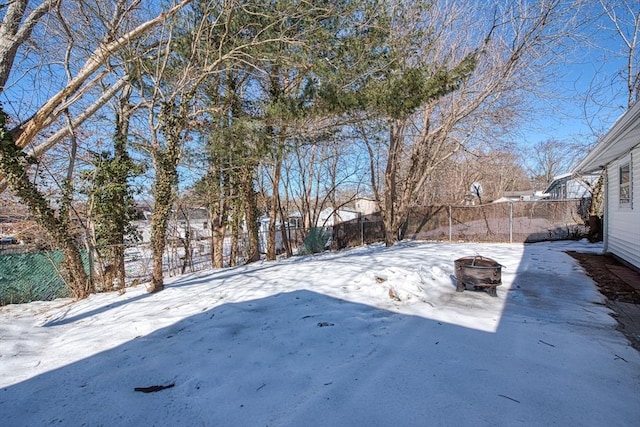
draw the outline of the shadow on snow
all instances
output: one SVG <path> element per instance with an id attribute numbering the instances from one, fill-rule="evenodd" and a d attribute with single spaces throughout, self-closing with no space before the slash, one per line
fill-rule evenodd
<path id="1" fill-rule="evenodd" d="M 530 424 L 605 425 L 623 424 L 640 416 L 638 398 L 610 387 L 620 379 L 606 375 L 626 366 L 613 357 L 621 346 L 613 341 L 610 359 L 602 360 L 602 348 L 614 327 L 606 321 L 607 313 L 595 306 L 599 295 L 588 282 L 575 283 L 576 263 L 569 262 L 565 271 L 559 271 L 558 263 L 545 263 L 546 245 L 527 245 L 522 259 L 507 287 L 498 287 L 498 295 L 506 303 L 495 334 L 427 318 L 397 313 L 303 289 L 239 303 L 226 303 L 116 347 L 0 390 L 0 408 L 6 425 L 78 424 L 97 425 L 342 425 L 355 422 L 359 425 L 497 425 Z M 134 391 L 136 387 L 173 385 L 170 389 L 147 394 Z M 66 324 L 98 313 L 93 312 L 54 321 L 47 326 Z M 170 286 L 189 286 L 213 278 L 186 278 Z M 242 267 L 216 274 L 215 281 L 243 272 Z M 454 284 L 451 288 L 453 298 L 465 295 L 456 293 Z M 113 309 L 113 303 L 98 310 Z M 365 250 L 354 257 L 369 255 Z"/>

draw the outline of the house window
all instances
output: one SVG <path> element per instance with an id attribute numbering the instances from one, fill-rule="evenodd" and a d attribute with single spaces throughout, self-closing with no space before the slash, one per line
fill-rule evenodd
<path id="1" fill-rule="evenodd" d="M 619 200 L 621 205 L 630 205 L 632 200 L 631 176 L 631 172 L 630 163 L 628 162 L 620 166 L 619 171 Z"/>

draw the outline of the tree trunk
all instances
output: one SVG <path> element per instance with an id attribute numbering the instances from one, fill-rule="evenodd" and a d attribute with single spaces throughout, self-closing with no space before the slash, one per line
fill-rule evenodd
<path id="1" fill-rule="evenodd" d="M 225 226 L 216 219 L 216 223 L 212 225 L 212 254 L 213 268 L 224 268 L 224 252 Z"/>
<path id="2" fill-rule="evenodd" d="M 242 187 L 245 209 L 245 217 L 248 235 L 247 237 L 248 243 L 246 264 L 258 261 L 260 259 L 259 240 L 258 215 L 258 211 L 256 193 L 254 188 L 253 175 L 253 171 L 250 166 L 246 166 L 242 174 Z"/>
<path id="3" fill-rule="evenodd" d="M 276 247 L 276 224 L 277 218 L 274 216 L 278 213 L 274 211 L 272 206 L 269 211 L 269 221 L 268 228 L 267 237 L 266 260 L 272 261 L 276 259 L 277 248 Z M 272 199 L 272 204 L 274 201 Z"/>
<path id="4" fill-rule="evenodd" d="M 162 102 L 158 120 L 161 124 L 161 130 L 164 137 L 166 146 L 162 147 L 157 144 L 152 151 L 153 162 L 155 171 L 155 180 L 153 189 L 154 205 L 152 220 L 152 241 L 153 263 L 152 283 L 148 291 L 152 293 L 164 290 L 163 275 L 163 256 L 166 243 L 166 235 L 168 219 L 175 200 L 178 181 L 178 174 L 177 167 L 181 156 L 183 135 L 186 130 L 186 119 L 190 102 L 193 93 L 183 94 L 181 99 L 174 93 L 174 98 Z"/>
<path id="5" fill-rule="evenodd" d="M 234 203 L 234 206 L 232 210 L 233 213 L 231 229 L 232 227 L 230 247 L 229 262 L 229 266 L 232 267 L 237 266 L 240 255 L 241 248 L 240 247 L 240 236 L 244 235 L 242 228 L 242 218 L 240 214 L 239 216 L 238 202 L 237 199 Z"/>
<path id="6" fill-rule="evenodd" d="M 119 166 L 116 173 L 112 178 L 116 180 L 117 188 L 114 195 L 115 202 L 114 207 L 117 212 L 113 212 L 118 216 L 111 221 L 114 226 L 111 243 L 113 245 L 112 259 L 115 269 L 115 274 L 117 286 L 122 294 L 125 289 L 125 280 L 124 245 L 126 230 L 130 216 L 128 214 L 130 204 L 127 199 L 129 192 L 128 179 L 131 172 L 131 160 L 127 151 L 127 144 L 131 112 L 131 108 L 129 104 L 131 93 L 131 86 L 128 85 L 123 92 L 119 100 L 118 108 L 116 112 L 116 128 L 114 142 L 114 162 L 117 162 Z"/>
<path id="7" fill-rule="evenodd" d="M 384 208 L 382 212 L 383 222 L 385 230 L 385 245 L 388 247 L 393 245 L 397 240 L 398 225 L 396 208 L 397 204 L 397 176 L 400 159 L 400 152 L 402 145 L 400 140 L 402 137 L 402 127 L 399 121 L 392 121 L 389 125 L 389 141 L 388 158 L 384 177 L 385 181 L 384 196 Z"/>
<path id="8" fill-rule="evenodd" d="M 229 262 L 229 267 L 237 266 L 239 254 L 240 247 L 239 243 L 239 239 L 240 227 L 234 227 L 233 231 L 231 235 Z"/>
<path id="9" fill-rule="evenodd" d="M 280 216 L 281 224 L 281 232 L 283 245 L 286 252 L 286 257 L 292 257 L 293 254 L 290 243 L 290 227 L 282 206 L 280 198 L 278 196 L 278 208 Z"/>
<path id="10" fill-rule="evenodd" d="M 166 244 L 166 237 L 167 225 L 174 199 L 174 184 L 177 180 L 177 156 L 172 156 L 168 153 L 163 151 L 156 151 L 154 154 L 154 161 L 156 176 L 154 187 L 154 205 L 151 228 L 152 228 L 151 238 L 153 258 L 153 267 L 151 287 L 147 291 L 152 292 L 160 291 L 164 288 L 163 277 L 163 257 Z"/>
<path id="11" fill-rule="evenodd" d="M 125 280 L 124 243 L 127 226 L 130 218 L 129 213 L 130 206 L 128 180 L 133 170 L 133 166 L 127 151 L 127 142 L 131 109 L 129 103 L 131 92 L 131 86 L 126 86 L 118 100 L 118 104 L 115 114 L 115 125 L 113 149 L 113 157 L 102 159 L 96 162 L 93 185 L 98 187 L 96 196 L 96 190 L 92 190 L 92 197 L 98 208 L 99 236 L 93 236 L 106 246 L 105 256 L 101 258 L 103 291 L 109 291 L 116 287 L 124 294 L 126 284 Z M 97 184 L 95 180 L 97 175 L 102 175 L 100 180 Z M 103 186 L 105 179 L 109 185 Z"/>
<path id="12" fill-rule="evenodd" d="M 73 240 L 69 238 L 63 245 L 62 250 L 64 257 L 62 265 L 66 283 L 72 295 L 76 299 L 83 299 L 89 296 L 93 291 L 89 278 L 85 271 L 81 255 Z"/>
<path id="13" fill-rule="evenodd" d="M 37 223 L 47 231 L 53 241 L 62 251 L 64 258 L 62 265 L 66 283 L 72 296 L 77 299 L 86 298 L 93 290 L 88 276 L 85 271 L 80 252 L 76 242 L 69 229 L 69 221 L 64 218 L 58 217 L 33 182 L 31 182 L 25 168 L 26 161 L 25 156 L 16 145 L 6 130 L 6 114 L 0 110 L 0 172 L 4 174 L 10 189 L 29 208 Z"/>
<path id="14" fill-rule="evenodd" d="M 593 187 L 591 200 L 588 213 L 589 217 L 588 219 L 589 231 L 588 237 L 591 242 L 595 242 L 602 241 L 604 236 L 603 235 L 602 229 L 604 194 L 604 178 L 607 173 L 607 168 L 603 169 L 599 178 Z"/>
<path id="15" fill-rule="evenodd" d="M 211 240 L 212 246 L 211 259 L 213 268 L 224 268 L 224 242 L 227 223 L 226 219 L 228 212 L 228 204 L 226 200 L 227 196 L 224 189 L 220 187 L 219 183 L 221 179 L 221 173 L 219 169 L 213 169 L 209 178 L 213 181 L 207 190 L 208 194 L 207 201 L 209 209 L 209 215 L 211 223 L 211 229 L 212 235 Z"/>
<path id="16" fill-rule="evenodd" d="M 114 247 L 113 259 L 115 264 L 115 279 L 118 290 L 121 294 L 125 292 L 126 284 L 126 274 L 124 257 L 125 253 L 125 249 L 123 243 Z M 123 235 L 124 238 L 124 232 Z"/>
<path id="17" fill-rule="evenodd" d="M 163 276 L 163 258 L 166 242 L 165 242 L 168 217 L 170 212 L 169 205 L 163 205 L 162 198 L 169 202 L 169 197 L 160 197 L 159 191 L 156 191 L 156 198 L 153 211 L 151 229 L 152 227 L 151 237 L 153 260 L 152 281 L 148 292 L 156 292 L 164 289 Z"/>
<path id="18" fill-rule="evenodd" d="M 276 241 L 276 224 L 278 215 L 279 199 L 279 193 L 278 191 L 280 183 L 282 162 L 282 156 L 281 157 L 278 152 L 278 158 L 274 167 L 274 173 L 272 181 L 273 192 L 269 215 L 268 239 L 267 242 L 267 252 L 266 256 L 267 260 L 275 260 L 277 252 Z M 285 227 L 283 223 L 281 227 Z"/>

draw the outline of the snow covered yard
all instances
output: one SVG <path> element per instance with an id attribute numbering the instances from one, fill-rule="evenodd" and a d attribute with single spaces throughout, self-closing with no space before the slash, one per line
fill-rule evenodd
<path id="1" fill-rule="evenodd" d="M 640 356 L 615 329 L 616 325 L 595 286 L 565 250 L 600 251 L 602 246 L 577 241 L 531 244 L 455 244 L 408 242 L 389 248 L 377 245 L 341 252 L 296 258 L 174 278 L 159 294 L 147 294 L 142 286 L 128 290 L 125 295 L 101 294 L 79 302 L 60 300 L 0 308 L 0 413 L 6 426 L 65 425 L 345 426 L 524 425 L 631 426 L 640 418 Z M 453 260 L 477 254 L 493 258 L 505 266 L 496 299 L 483 292 L 455 292 Z"/>

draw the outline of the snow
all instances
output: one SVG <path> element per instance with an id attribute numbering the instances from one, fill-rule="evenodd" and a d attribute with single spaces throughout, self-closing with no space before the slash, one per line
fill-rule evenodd
<path id="1" fill-rule="evenodd" d="M 99 294 L 82 301 L 61 300 L 0 307 L 0 412 L 5 426 L 65 425 L 346 426 L 398 426 L 631 425 L 640 418 L 640 355 L 616 329 L 616 324 L 594 284 L 565 250 L 600 252 L 603 246 L 580 242 L 555 242 L 532 244 L 458 244 L 407 242 L 388 248 L 378 245 L 170 278 L 164 291 L 149 295 L 141 285 L 124 293 Z M 478 254 L 489 257 L 504 265 L 497 297 L 471 290 L 455 292 L 453 260 Z M 150 394 L 134 390 L 154 386 L 169 387 Z"/>

